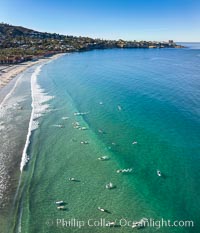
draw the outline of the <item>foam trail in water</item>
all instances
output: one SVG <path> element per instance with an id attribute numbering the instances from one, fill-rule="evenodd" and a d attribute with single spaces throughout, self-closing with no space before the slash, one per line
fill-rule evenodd
<path id="1" fill-rule="evenodd" d="M 47 95 L 37 82 L 37 79 L 43 65 L 39 65 L 41 66 L 38 66 L 33 74 L 32 74 L 31 79 L 31 83 L 32 103 L 32 111 L 28 129 L 28 132 L 25 145 L 22 156 L 22 158 L 20 166 L 20 170 L 22 171 L 24 167 L 29 160 L 29 156 L 27 154 L 27 150 L 30 143 L 31 132 L 39 127 L 39 123 L 38 120 L 44 113 L 48 111 L 49 107 L 49 104 L 45 103 L 54 97 L 52 96 Z"/>

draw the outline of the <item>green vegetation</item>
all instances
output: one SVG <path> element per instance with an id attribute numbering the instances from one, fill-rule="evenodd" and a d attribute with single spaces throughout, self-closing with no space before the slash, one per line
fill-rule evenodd
<path id="1" fill-rule="evenodd" d="M 94 39 L 87 37 L 78 37 L 61 35 L 54 33 L 40 32 L 29 29 L 19 26 L 14 26 L 4 23 L 0 23 L 0 63 L 17 63 L 36 58 L 39 56 L 49 56 L 53 54 L 67 52 L 85 51 L 95 49 L 122 48 L 168 48 L 181 47 L 176 45 L 173 41 L 165 42 L 137 41 L 111 40 Z"/>

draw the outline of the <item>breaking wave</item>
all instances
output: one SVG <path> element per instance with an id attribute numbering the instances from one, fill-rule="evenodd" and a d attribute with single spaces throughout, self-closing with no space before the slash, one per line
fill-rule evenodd
<path id="1" fill-rule="evenodd" d="M 23 169 L 29 160 L 29 157 L 27 153 L 28 148 L 30 143 L 31 132 L 39 127 L 39 119 L 45 112 L 49 111 L 49 105 L 47 102 L 53 98 L 55 98 L 53 96 L 49 96 L 40 86 L 37 81 L 39 73 L 41 72 L 41 67 L 42 69 L 43 64 L 39 66 L 38 66 L 34 72 L 31 76 L 31 85 L 32 105 L 32 110 L 30 119 L 29 123 L 28 132 L 26 139 L 26 141 L 22 155 L 22 158 L 20 166 L 20 171 L 23 171 Z"/>

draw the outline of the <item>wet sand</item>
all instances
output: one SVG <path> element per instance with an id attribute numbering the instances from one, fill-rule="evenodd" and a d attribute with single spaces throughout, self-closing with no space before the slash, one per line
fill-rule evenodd
<path id="1" fill-rule="evenodd" d="M 58 54 L 49 58 L 41 59 L 37 61 L 33 62 L 27 62 L 22 64 L 9 66 L 0 66 L 0 130 L 1 136 L 0 145 L 0 227 L 0 232 L 7 232 L 8 224 L 10 217 L 10 213 L 13 203 L 15 193 L 18 185 L 18 181 L 20 174 L 20 163 L 23 150 L 27 133 L 27 130 L 31 112 L 31 98 L 30 81 L 31 73 L 29 74 L 30 71 L 24 75 L 24 73 L 27 69 L 32 67 L 34 65 L 39 64 L 43 62 L 47 62 L 57 58 L 64 54 Z"/>
<path id="2" fill-rule="evenodd" d="M 24 71 L 28 68 L 36 64 L 40 63 L 44 61 L 49 61 L 58 57 L 62 55 L 63 54 L 57 54 L 47 58 L 42 58 L 35 61 L 30 61 L 18 64 L 10 65 L 0 65 L 0 90 L 4 87 L 14 78 L 20 73 Z"/>

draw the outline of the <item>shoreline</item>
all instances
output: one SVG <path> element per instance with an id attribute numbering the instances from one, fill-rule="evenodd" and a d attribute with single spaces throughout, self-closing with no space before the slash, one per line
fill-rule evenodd
<path id="1" fill-rule="evenodd" d="M 41 58 L 36 61 L 30 61 L 19 64 L 6 66 L 4 65 L 0 65 L 0 93 L 1 93 L 3 89 L 9 85 L 17 76 L 18 75 L 32 66 L 45 62 L 51 61 L 60 57 L 66 54 L 67 53 L 63 53 L 61 54 L 57 54 L 50 56 L 52 57 L 45 58 Z M 1 100 L 0 98 L 0 104 L 3 102 L 6 97 L 7 93 L 5 93 L 5 98 L 4 96 Z M 14 83 L 13 85 L 15 85 Z"/>
<path id="2" fill-rule="evenodd" d="M 0 213 L 1 224 L 0 231 L 7 232 L 7 228 L 9 221 L 11 215 L 10 212 L 13 206 L 13 202 L 14 198 L 17 188 L 18 184 L 18 180 L 20 176 L 20 169 L 13 169 L 13 167 L 16 168 L 20 165 L 22 150 L 23 150 L 25 138 L 27 133 L 26 126 L 28 123 L 30 116 L 30 103 L 29 92 L 30 94 L 29 81 L 30 79 L 28 74 L 24 75 L 19 75 L 6 86 L 4 94 L 4 100 L 0 104 L 0 108 L 1 112 L 0 117 L 0 122 L 2 123 L 1 132 L 1 149 L 0 158 L 2 162 L 0 165 L 1 174 L 1 181 L 4 185 L 5 188 L 0 190 L 0 196 L 1 194 L 0 203 Z M 20 95 L 20 91 L 24 91 L 22 95 Z M 19 109 L 18 106 L 22 106 L 22 109 Z M 4 168 L 2 171 L 2 166 Z"/>
<path id="3" fill-rule="evenodd" d="M 9 183 L 8 188 L 7 185 L 5 190 L 1 190 L 3 195 L 0 201 L 0 211 L 1 213 L 0 218 L 0 222 L 3 227 L 0 227 L 0 231 L 5 229 L 10 219 L 10 215 L 9 211 L 12 209 L 13 205 L 14 196 L 16 195 L 17 190 L 21 172 L 20 171 L 20 167 L 22 160 L 22 156 L 26 141 L 27 129 L 20 129 L 21 124 L 17 129 L 19 132 L 17 141 L 18 141 L 16 145 L 13 144 L 13 150 L 10 149 L 9 154 L 7 155 L 10 159 L 8 164 L 7 159 L 3 160 L 6 165 L 6 174 L 1 174 L 3 178 L 1 179 L 6 180 L 6 184 Z M 34 62 L 28 62 L 22 66 L 23 65 L 14 65 L 11 70 L 10 67 L 7 67 L 7 72 L 4 72 L 4 78 L 6 81 L 4 86 L 0 88 L 0 109 L 6 108 L 9 103 L 10 99 L 21 84 L 21 80 L 24 80 L 23 72 L 25 72 L 31 67 L 35 65 L 40 65 L 48 63 L 66 54 L 58 54 L 45 59 L 40 59 Z M 23 122 L 23 124 L 28 126 L 28 122 L 30 121 L 30 117 L 28 113 L 32 111 L 29 107 L 28 99 L 23 105 L 23 111 L 19 111 L 16 107 L 16 111 L 14 108 L 13 117 L 20 116 L 20 122 Z M 3 144 L 2 140 L 2 153 L 6 155 L 6 147 L 4 151 Z M 16 124 L 8 126 L 16 131 Z M 25 79 L 31 81 L 31 74 L 29 78 L 26 74 Z M 12 169 L 13 166 L 18 168 L 15 170 Z M 26 115 L 24 119 L 24 117 L 24 110 Z M 9 125 L 6 122 L 5 125 Z M 0 121 L 3 119 L 1 117 Z M 15 140 L 10 138 L 8 139 Z M 4 159 L 3 157 L 0 159 Z"/>

